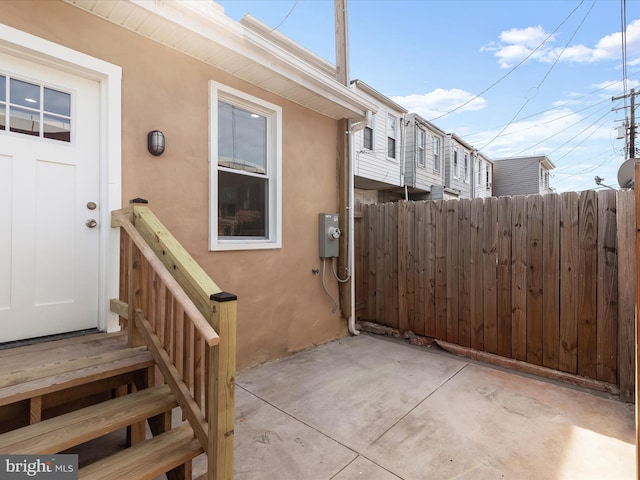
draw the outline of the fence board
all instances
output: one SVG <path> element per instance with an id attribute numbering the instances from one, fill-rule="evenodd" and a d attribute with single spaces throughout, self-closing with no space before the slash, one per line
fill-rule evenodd
<path id="1" fill-rule="evenodd" d="M 561 194 L 560 258 L 561 262 L 560 280 L 561 284 L 560 295 L 560 330 L 559 369 L 566 372 L 577 373 L 577 335 L 578 331 L 577 320 L 577 292 L 579 288 L 579 282 L 577 276 L 579 264 L 578 196 L 574 191 Z"/>
<path id="2" fill-rule="evenodd" d="M 408 270 L 407 265 L 409 249 L 408 244 L 408 206 L 406 201 L 401 201 L 396 203 L 397 211 L 395 216 L 397 224 L 397 229 L 396 233 L 397 245 L 395 249 L 398 255 L 394 259 L 397 266 L 397 287 L 396 291 L 398 324 L 398 328 L 401 333 L 409 330 L 408 307 L 407 280 L 407 274 Z"/>
<path id="3" fill-rule="evenodd" d="M 385 269 L 384 241 L 386 232 L 385 217 L 385 205 L 377 205 L 375 209 L 376 226 L 379 229 L 374 233 L 376 236 L 376 318 L 384 325 L 388 324 L 385 317 L 385 283 L 386 277 L 390 270 Z"/>
<path id="4" fill-rule="evenodd" d="M 518 360 L 526 361 L 527 353 L 527 320 L 526 316 L 527 310 L 526 306 L 527 298 L 527 251 L 526 196 L 517 196 L 512 199 L 512 223 L 511 284 L 511 320 L 512 324 L 511 357 Z"/>
<path id="5" fill-rule="evenodd" d="M 484 300 L 483 304 L 484 318 L 484 337 L 485 351 L 496 354 L 498 353 L 497 301 L 497 251 L 498 229 L 498 200 L 494 196 L 485 201 L 484 220 L 484 249 L 483 280 Z"/>
<path id="6" fill-rule="evenodd" d="M 616 192 L 611 190 L 603 190 L 598 192 L 598 257 L 597 304 L 597 379 L 603 381 L 616 384 L 617 380 L 617 355 L 618 315 L 617 292 L 618 288 L 617 269 L 617 257 L 616 232 L 617 228 L 616 209 Z"/>
<path id="7" fill-rule="evenodd" d="M 407 243 L 406 286 L 407 316 L 408 328 L 412 331 L 417 334 L 418 319 L 416 313 L 416 294 L 415 283 L 418 277 L 416 271 L 417 266 L 416 233 L 417 222 L 415 215 L 415 203 L 412 201 L 407 203 L 407 214 L 406 225 Z M 425 334 L 422 328 L 420 335 Z"/>
<path id="8" fill-rule="evenodd" d="M 437 202 L 435 212 L 436 218 L 436 294 L 435 301 L 436 323 L 436 333 L 435 338 L 442 339 L 447 339 L 447 275 L 447 238 L 446 215 L 447 213 L 444 202 Z"/>
<path id="9" fill-rule="evenodd" d="M 484 203 L 482 198 L 476 198 L 471 201 L 470 224 L 470 256 L 469 275 L 471 284 L 470 297 L 470 347 L 479 350 L 484 350 L 483 303 L 483 212 Z"/>
<path id="10" fill-rule="evenodd" d="M 560 237 L 561 197 L 556 194 L 544 196 L 543 217 L 543 255 L 544 259 L 543 270 L 543 366 L 554 369 L 559 369 L 559 352 L 560 298 Z"/>
<path id="11" fill-rule="evenodd" d="M 425 299 L 424 303 L 425 313 L 424 317 L 425 321 L 425 335 L 432 337 L 436 337 L 436 288 L 437 282 L 436 277 L 437 267 L 436 269 L 437 257 L 436 243 L 437 237 L 436 231 L 437 223 L 437 204 L 434 202 L 426 202 L 423 209 L 424 243 L 426 261 L 423 262 L 425 267 L 424 290 Z"/>
<path id="12" fill-rule="evenodd" d="M 598 230 L 597 219 L 596 191 L 581 192 L 579 199 L 579 286 L 577 299 L 578 317 L 578 374 L 595 379 L 597 375 L 596 363 L 597 359 L 596 318 L 597 254 L 597 234 Z"/>
<path id="13" fill-rule="evenodd" d="M 617 196 L 617 212 L 618 220 L 617 224 L 618 264 L 618 286 L 619 290 L 618 303 L 618 379 L 622 399 L 626 401 L 633 401 L 635 397 L 635 341 L 629 342 L 635 335 L 636 274 L 635 269 L 636 262 L 635 241 L 635 200 L 633 191 L 618 191 Z"/>
<path id="14" fill-rule="evenodd" d="M 425 218 L 426 210 L 421 203 L 415 204 L 415 247 L 416 251 L 415 284 L 415 328 L 414 333 L 421 335 L 429 335 L 426 324 L 426 319 L 427 315 L 425 302 L 428 297 L 427 288 L 427 278 L 429 274 L 426 264 L 428 258 L 433 256 L 433 251 L 429 251 L 426 238 L 427 225 L 425 225 Z"/>
<path id="15" fill-rule="evenodd" d="M 543 365 L 543 270 L 544 266 L 543 243 L 543 204 L 542 197 L 537 195 L 527 197 L 527 257 L 526 310 L 527 362 L 537 365 Z"/>
<path id="16" fill-rule="evenodd" d="M 498 197 L 498 228 L 497 251 L 498 258 L 497 269 L 497 325 L 498 353 L 499 355 L 511 358 L 512 348 L 511 291 L 511 257 L 512 227 L 511 223 L 512 209 L 512 203 L 510 197 Z"/>
<path id="17" fill-rule="evenodd" d="M 457 343 L 459 338 L 458 331 L 458 315 L 459 305 L 458 301 L 459 269 L 459 236 L 458 229 L 459 223 L 458 214 L 459 202 L 446 202 L 445 206 L 446 212 L 446 248 L 447 268 L 445 273 L 446 283 L 446 340 L 453 343 Z"/>
<path id="18" fill-rule="evenodd" d="M 459 253 L 458 257 L 460 262 L 458 276 L 459 280 L 458 291 L 458 344 L 462 346 L 469 347 L 471 342 L 471 332 L 470 292 L 471 288 L 469 267 L 471 262 L 470 257 L 470 250 L 471 246 L 470 242 L 471 232 L 470 215 L 471 203 L 471 199 L 461 199 L 459 202 L 458 217 L 458 225 Z"/>

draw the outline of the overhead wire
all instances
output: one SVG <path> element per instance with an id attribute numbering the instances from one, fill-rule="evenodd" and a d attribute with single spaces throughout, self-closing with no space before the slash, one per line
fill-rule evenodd
<path id="1" fill-rule="evenodd" d="M 294 4 L 293 5 L 290 10 L 280 22 L 274 27 L 269 32 L 273 32 L 279 28 L 289 17 L 295 9 L 298 4 L 300 0 L 295 0 Z"/>
<path id="2" fill-rule="evenodd" d="M 472 96 L 470 99 L 460 105 L 449 111 L 431 119 L 429 121 L 433 122 L 434 121 L 449 115 L 459 110 L 479 98 L 497 85 L 510 75 L 530 58 L 545 44 L 552 38 L 555 34 L 573 15 L 576 10 L 578 10 L 585 0 L 581 0 L 579 3 L 559 25 L 537 46 L 524 58 L 507 72 L 486 88 L 477 94 Z"/>
<path id="3" fill-rule="evenodd" d="M 532 97 L 527 97 L 524 103 L 508 123 L 504 126 L 500 132 L 496 135 L 487 143 L 480 148 L 482 150 L 484 149 L 496 140 L 516 119 L 519 114 L 526 106 L 529 103 L 530 99 L 535 97 L 540 88 L 546 80 L 551 72 L 555 67 L 562 56 L 578 32 L 581 28 L 594 7 L 596 2 L 594 0 L 581 21 L 565 44 L 563 48 L 538 84 L 535 88 L 536 94 Z M 575 12 L 575 8 L 572 13 Z"/>

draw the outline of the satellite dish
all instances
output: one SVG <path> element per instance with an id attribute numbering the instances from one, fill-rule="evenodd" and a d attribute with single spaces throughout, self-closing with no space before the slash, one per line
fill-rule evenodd
<path id="1" fill-rule="evenodd" d="M 640 158 L 633 158 L 625 161 L 619 168 L 617 176 L 619 184 L 621 188 L 634 188 L 634 175 L 635 163 L 640 162 Z"/>

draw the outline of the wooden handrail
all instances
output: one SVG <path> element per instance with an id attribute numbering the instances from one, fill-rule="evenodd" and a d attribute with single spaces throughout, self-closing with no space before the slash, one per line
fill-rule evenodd
<path id="1" fill-rule="evenodd" d="M 122 228 L 121 254 L 120 299 L 111 299 L 111 311 L 118 314 L 128 332 L 129 346 L 146 345 L 182 410 L 207 456 L 208 465 L 206 478 L 210 480 L 229 480 L 233 478 L 235 395 L 237 297 L 220 289 L 150 210 L 143 200 L 134 200 L 130 208 L 112 212 L 111 226 Z"/>
<path id="2" fill-rule="evenodd" d="M 119 226 L 123 228 L 127 233 L 154 270 L 159 276 L 183 309 L 185 313 L 191 320 L 202 337 L 209 346 L 217 345 L 220 340 L 218 334 L 207 321 L 193 302 L 187 295 L 165 266 L 158 258 L 130 221 L 122 210 L 112 212 L 112 216 Z"/>

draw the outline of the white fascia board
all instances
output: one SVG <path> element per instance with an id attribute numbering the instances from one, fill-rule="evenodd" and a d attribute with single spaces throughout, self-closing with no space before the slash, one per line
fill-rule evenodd
<path id="1" fill-rule="evenodd" d="M 365 118 L 367 110 L 376 110 L 375 105 L 362 97 L 356 95 L 346 86 L 342 85 L 334 78 L 314 68 L 304 61 L 258 34 L 222 14 L 220 9 L 212 8 L 211 2 L 193 1 L 124 0 L 190 32 L 194 33 L 247 59 L 271 70 L 277 74 L 293 80 L 301 86 L 320 95 L 350 112 L 350 118 L 361 120 Z M 98 0 L 98 3 L 103 2 L 112 3 L 113 0 Z"/>

